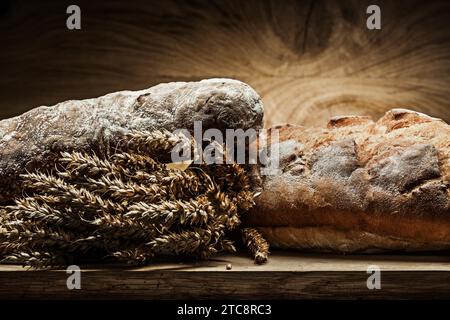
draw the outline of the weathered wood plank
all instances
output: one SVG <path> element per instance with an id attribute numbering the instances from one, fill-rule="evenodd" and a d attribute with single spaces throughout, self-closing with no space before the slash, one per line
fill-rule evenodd
<path id="1" fill-rule="evenodd" d="M 67 275 L 63 270 L 47 271 L 29 271 L 17 266 L 6 265 L 0 266 L 0 299 L 21 298 L 50 299 L 180 299 L 201 298 L 242 299 L 355 298 L 378 299 L 435 298 L 450 298 L 450 258 L 433 256 L 352 256 L 308 255 L 295 253 L 275 252 L 271 257 L 269 265 L 255 266 L 247 256 L 221 256 L 213 260 L 203 262 L 161 263 L 139 268 L 114 266 L 82 268 L 82 289 L 69 291 L 66 286 Z M 368 265 L 378 265 L 381 270 L 382 290 L 368 290 L 366 285 Z M 232 270 L 225 270 L 228 263 L 232 264 Z"/>

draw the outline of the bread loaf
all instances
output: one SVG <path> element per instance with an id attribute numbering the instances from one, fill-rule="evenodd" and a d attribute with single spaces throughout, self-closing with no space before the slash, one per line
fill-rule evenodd
<path id="1" fill-rule="evenodd" d="M 257 228 L 273 247 L 345 253 L 358 252 L 446 250 L 450 248 L 450 126 L 440 120 L 410 110 L 396 109 L 388 112 L 376 122 L 366 117 L 337 117 L 330 120 L 326 128 L 314 129 L 292 126 L 278 127 L 280 135 L 279 148 L 280 174 L 264 176 L 261 195 L 257 198 L 256 205 L 246 216 L 245 225 Z M 275 154 L 268 159 L 274 161 Z"/>
<path id="2" fill-rule="evenodd" d="M 26 171 L 39 170 L 52 165 L 52 159 L 62 151 L 73 150 L 95 152 L 100 155 L 108 152 L 110 148 L 116 145 L 114 138 L 120 137 L 123 132 L 129 130 L 158 130 L 193 129 L 194 121 L 201 121 L 203 129 L 214 128 L 222 130 L 229 128 L 238 129 L 258 128 L 262 127 L 263 113 L 262 103 L 259 96 L 251 87 L 239 81 L 227 79 L 211 79 L 198 82 L 178 82 L 158 85 L 141 91 L 125 91 L 113 93 L 94 99 L 66 101 L 50 107 L 44 106 L 34 109 L 17 117 L 0 121 L 0 202 L 8 200 L 21 193 L 18 176 Z"/>

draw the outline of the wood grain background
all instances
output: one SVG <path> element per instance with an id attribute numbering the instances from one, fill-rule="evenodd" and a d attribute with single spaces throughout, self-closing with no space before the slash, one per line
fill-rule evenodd
<path id="1" fill-rule="evenodd" d="M 6 1 L 0 3 L 0 118 L 11 117 L 38 105 L 51 105 L 63 100 L 88 98 L 123 89 L 141 89 L 161 82 L 220 77 L 236 78 L 251 84 L 261 95 L 266 108 L 266 125 L 286 122 L 310 125 L 321 125 L 333 114 L 362 114 L 377 117 L 392 107 L 406 107 L 428 113 L 450 122 L 450 1 L 395 0 L 388 1 L 324 0 L 301 1 L 287 0 L 251 0 L 203 1 L 198 0 L 86 1 Z M 372 32 L 365 27 L 367 6 L 376 2 L 382 9 L 382 30 Z M 82 31 L 66 30 L 66 9 L 69 4 L 78 4 L 82 11 Z"/>

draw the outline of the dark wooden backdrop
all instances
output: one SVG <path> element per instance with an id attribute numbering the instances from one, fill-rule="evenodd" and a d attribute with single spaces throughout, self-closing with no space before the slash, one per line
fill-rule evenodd
<path id="1" fill-rule="evenodd" d="M 184 1 L 179 0 L 105 1 L 82 0 L 64 1 L 3 1 L 0 6 L 0 118 L 11 117 L 38 105 L 51 105 L 63 100 L 95 97 L 112 91 L 145 88 L 161 82 L 219 77 L 237 78 L 250 84 L 262 95 L 266 110 L 266 125 L 288 122 L 312 125 L 322 124 L 330 115 L 353 113 L 379 116 L 390 107 L 410 107 L 450 121 L 450 1 L 376 0 L 382 11 L 382 31 L 366 30 L 366 7 L 374 1 L 340 0 L 284 1 L 280 0 Z M 82 31 L 70 31 L 65 28 L 66 6 L 77 3 L 82 9 Z"/>

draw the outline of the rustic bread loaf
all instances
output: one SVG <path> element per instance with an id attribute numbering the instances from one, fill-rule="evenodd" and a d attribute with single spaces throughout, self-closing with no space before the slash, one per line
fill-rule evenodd
<path id="1" fill-rule="evenodd" d="M 201 121 L 203 129 L 214 128 L 222 130 L 229 128 L 237 129 L 260 128 L 263 122 L 263 109 L 260 97 L 251 87 L 237 80 L 225 79 L 210 79 L 197 82 L 178 82 L 162 84 L 140 91 L 125 91 L 113 93 L 94 99 L 66 101 L 50 107 L 43 106 L 32 110 L 17 117 L 0 121 L 0 202 L 8 200 L 21 193 L 18 176 L 27 170 L 31 171 L 53 165 L 51 160 L 63 150 L 93 151 L 101 155 L 109 151 L 110 145 L 115 146 L 114 138 L 129 130 L 158 130 L 193 129 L 194 121 Z"/>
<path id="2" fill-rule="evenodd" d="M 326 129 L 307 129 L 302 127 L 286 126 L 275 128 L 280 130 L 280 174 L 263 177 L 263 190 L 254 208 L 246 216 L 245 225 L 257 228 L 273 247 L 338 252 L 376 252 L 389 250 L 414 251 L 450 249 L 450 126 L 440 120 L 410 110 L 396 109 L 390 111 L 376 122 L 364 117 L 338 117 L 331 119 Z"/>

